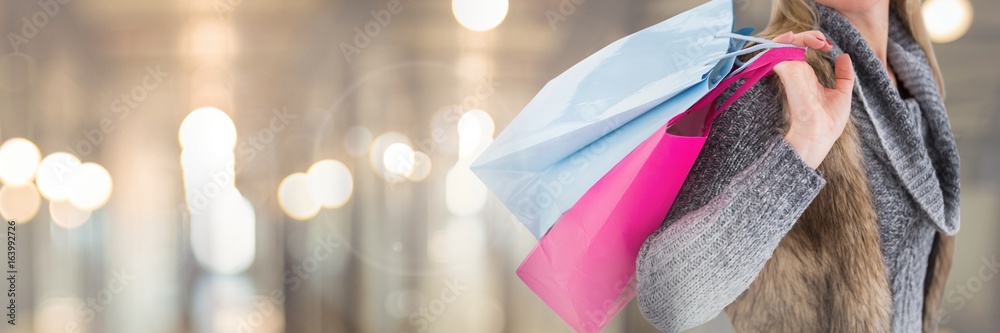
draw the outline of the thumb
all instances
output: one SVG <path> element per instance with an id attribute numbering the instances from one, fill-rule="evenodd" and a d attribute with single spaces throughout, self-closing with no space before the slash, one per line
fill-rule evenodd
<path id="1" fill-rule="evenodd" d="M 835 90 L 847 95 L 850 95 L 853 91 L 855 79 L 855 74 L 852 61 L 849 55 L 845 53 L 837 57 L 835 64 Z"/>

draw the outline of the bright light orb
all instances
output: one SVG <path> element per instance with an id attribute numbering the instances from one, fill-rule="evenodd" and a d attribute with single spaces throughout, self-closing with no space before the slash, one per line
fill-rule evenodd
<path id="1" fill-rule="evenodd" d="M 485 31 L 493 29 L 503 22 L 507 14 L 509 5 L 507 0 L 452 0 L 452 6 L 453 12 L 456 19 L 461 25 L 470 30 L 475 31 Z"/>
<path id="2" fill-rule="evenodd" d="M 387 132 L 378 136 L 372 141 L 369 154 L 369 161 L 374 171 L 388 181 L 395 182 L 405 180 L 405 177 L 388 169 L 385 162 L 385 158 L 387 149 L 394 144 L 401 143 L 411 147 L 409 138 L 402 134 L 397 132 Z"/>
<path id="3" fill-rule="evenodd" d="M 30 183 L 35 178 L 35 172 L 40 162 L 41 155 L 39 150 L 35 144 L 28 140 L 23 138 L 13 138 L 0 145 L 0 182 L 6 185 L 21 185 Z"/>
<path id="4" fill-rule="evenodd" d="M 237 139 L 236 128 L 232 120 L 225 112 L 213 107 L 203 107 L 193 111 L 185 118 L 180 127 L 179 132 L 180 143 L 183 149 L 192 149 L 218 151 L 232 151 L 235 147 Z"/>
<path id="5" fill-rule="evenodd" d="M 972 7 L 968 0 L 928 0 L 923 3 L 922 12 L 926 28 L 932 41 L 936 43 L 947 43 L 956 40 L 964 35 L 969 29 L 971 25 L 973 14 Z"/>
<path id="6" fill-rule="evenodd" d="M 234 189 L 229 194 L 223 196 L 209 208 L 209 214 L 207 219 L 209 236 L 208 253 L 202 253 L 199 259 L 203 266 L 216 273 L 232 275 L 241 273 L 251 266 L 255 257 L 255 213 L 251 203 Z"/>
<path id="7" fill-rule="evenodd" d="M 308 220 L 317 215 L 321 208 L 320 202 L 314 200 L 309 191 L 309 177 L 304 173 L 293 173 L 282 180 L 278 189 L 278 198 L 279 204 L 284 212 L 290 217 L 297 220 Z"/>
<path id="8" fill-rule="evenodd" d="M 414 154 L 414 166 L 411 174 L 406 178 L 414 182 L 419 182 L 427 179 L 431 172 L 432 168 L 432 162 L 430 157 L 425 153 L 421 151 L 415 151 Z"/>
<path id="9" fill-rule="evenodd" d="M 42 196 L 50 200 L 61 200 L 66 199 L 70 186 L 70 181 L 79 167 L 81 166 L 81 162 L 78 158 L 71 154 L 63 152 L 57 152 L 49 155 L 42 159 L 39 165 L 36 177 L 36 182 L 39 191 Z"/>
<path id="10" fill-rule="evenodd" d="M 92 212 L 89 210 L 82 209 L 65 200 L 54 200 L 49 202 L 49 212 L 54 224 L 65 229 L 74 229 L 84 224 L 91 217 Z"/>
<path id="11" fill-rule="evenodd" d="M 34 218 L 40 208 L 41 200 L 40 196 L 34 185 L 30 184 L 25 184 L 21 185 L 6 185 L 0 188 L 0 214 L 6 221 L 14 221 L 19 224 L 24 223 Z"/>
<path id="12" fill-rule="evenodd" d="M 253 263 L 255 255 L 255 214 L 252 204 L 234 188 L 230 188 L 221 193 L 207 208 L 207 214 L 192 215 L 190 229 L 192 251 L 198 263 L 209 271 L 218 274 L 230 275 L 242 273 Z"/>
<path id="13" fill-rule="evenodd" d="M 353 181 L 350 170 L 340 161 L 327 159 L 319 161 L 312 165 L 306 173 L 308 181 L 308 188 L 310 196 L 324 208 L 333 209 L 341 207 L 349 200 L 353 190 Z"/>
<path id="14" fill-rule="evenodd" d="M 394 143 L 386 148 L 384 153 L 383 162 L 387 171 L 400 176 L 408 176 L 413 172 L 415 160 L 414 152 L 409 145 L 402 143 Z"/>
<path id="15" fill-rule="evenodd" d="M 112 190 L 112 180 L 110 175 L 105 168 L 95 163 L 88 162 L 81 165 L 76 171 L 70 181 L 70 188 L 67 194 L 67 198 L 69 202 L 81 209 L 94 211 L 102 207 L 109 200 Z"/>
<path id="16" fill-rule="evenodd" d="M 456 216 L 469 216 L 479 213 L 485 205 L 487 198 L 487 190 L 484 184 L 470 171 L 468 167 L 459 165 L 451 169 L 446 176 L 445 192 L 446 206 L 451 213 Z"/>
<path id="17" fill-rule="evenodd" d="M 463 160 L 472 160 L 492 142 L 495 126 L 493 119 L 488 113 L 482 110 L 474 109 L 466 112 L 462 115 L 457 124 L 459 140 L 459 157 Z"/>

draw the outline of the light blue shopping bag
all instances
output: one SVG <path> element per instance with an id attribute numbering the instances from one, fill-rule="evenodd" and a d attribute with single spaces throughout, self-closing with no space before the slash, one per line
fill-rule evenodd
<path id="1" fill-rule="evenodd" d="M 733 0 L 714 0 L 614 42 L 580 62 L 546 84 L 541 90 L 472 165 L 471 169 L 483 182 L 538 239 L 608 171 L 667 121 L 686 110 L 720 82 L 733 69 L 736 55 L 776 46 L 765 43 L 741 51 L 750 29 L 743 29 L 733 34 Z"/>

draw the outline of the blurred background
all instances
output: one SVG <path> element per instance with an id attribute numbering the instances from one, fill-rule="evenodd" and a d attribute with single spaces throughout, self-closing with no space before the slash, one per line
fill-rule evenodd
<path id="1" fill-rule="evenodd" d="M 571 329 L 515 277 L 514 270 L 536 241 L 468 171 L 469 163 L 549 79 L 612 41 L 699 5 L 701 0 L 616 1 L 578 0 L 387 0 L 383 1 L 245 0 L 116 1 L 112 0 L 2 1 L 0 23 L 7 40 L 0 47 L 0 183 L 0 214 L 17 223 L 17 325 L 3 325 L 2 332 L 565 332 Z M 994 58 L 1000 47 L 1000 3 L 988 0 L 927 0 L 924 9 L 947 85 L 947 105 L 962 156 L 962 227 L 944 304 L 943 332 L 1000 332 L 1000 279 L 992 263 L 1000 250 L 1000 146 L 1000 72 Z M 738 25 L 765 26 L 769 12 L 769 0 L 737 0 Z M 633 303 L 607 328 L 607 332 L 653 332 Z M 724 317 L 693 330 L 699 332 L 727 331 Z"/>

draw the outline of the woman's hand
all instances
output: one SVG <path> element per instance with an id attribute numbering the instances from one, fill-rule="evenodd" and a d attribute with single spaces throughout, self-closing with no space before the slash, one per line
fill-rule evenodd
<path id="1" fill-rule="evenodd" d="M 804 61 L 789 61 L 778 64 L 773 68 L 780 78 L 786 94 L 787 106 L 790 113 L 790 127 L 784 138 L 807 164 L 814 169 L 818 167 L 842 133 L 850 117 L 852 95 L 855 77 L 852 62 L 847 53 L 836 58 L 835 67 L 836 84 L 833 89 L 826 88 L 819 82 L 813 68 Z M 775 42 L 790 43 L 828 52 L 832 46 L 820 31 L 808 31 L 795 34 L 789 32 L 773 39 Z"/>

